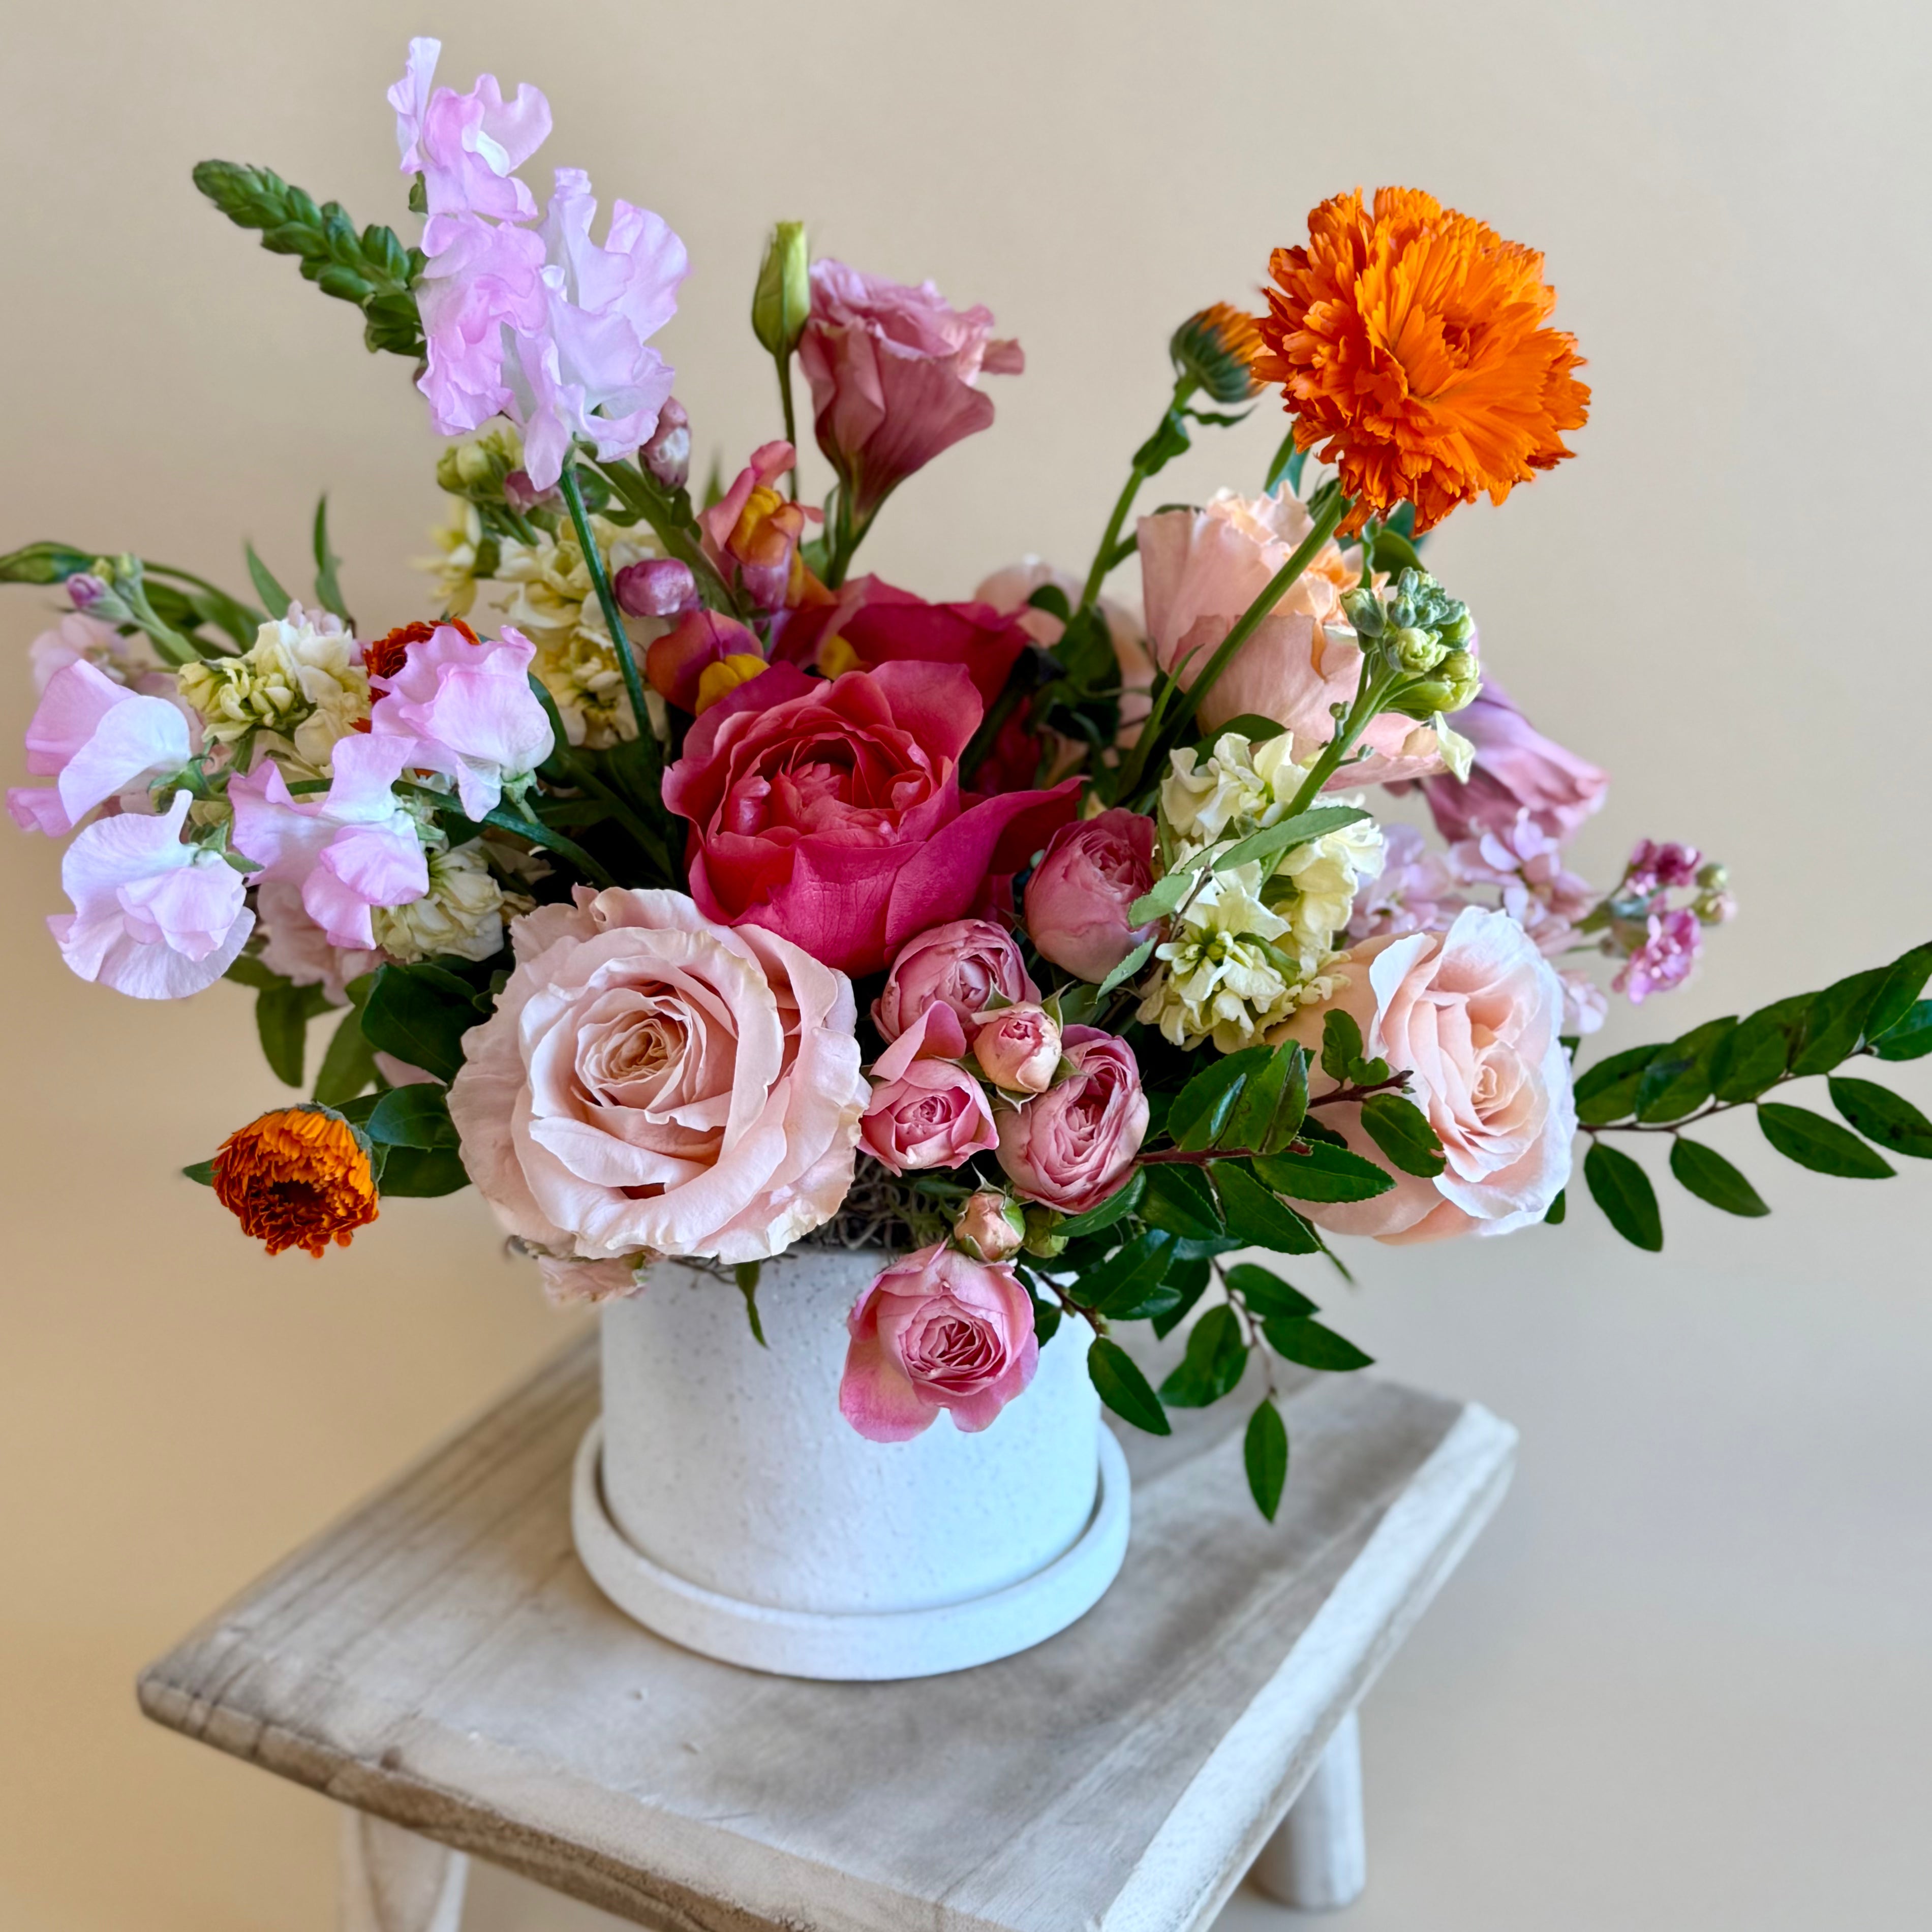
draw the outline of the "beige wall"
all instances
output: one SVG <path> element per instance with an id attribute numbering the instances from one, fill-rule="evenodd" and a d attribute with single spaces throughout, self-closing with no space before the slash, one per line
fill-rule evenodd
<path id="1" fill-rule="evenodd" d="M 1691 838 L 1730 861 L 1744 911 L 1692 988 L 1652 1011 L 1670 1031 L 1890 956 L 1932 928 L 1924 725 L 1932 691 L 1920 577 L 1928 431 L 1925 10 L 1898 0 L 1221 4 L 559 5 L 7 0 L 0 140 L 6 404 L 0 547 L 43 535 L 161 556 L 238 580 L 241 535 L 291 572 L 316 491 L 330 490 L 353 607 L 378 628 L 415 614 L 434 446 L 401 363 L 363 354 L 353 319 L 202 206 L 187 174 L 203 154 L 263 161 L 367 220 L 405 221 L 382 97 L 412 28 L 446 33 L 450 74 L 538 80 L 556 109 L 550 155 L 670 218 L 697 265 L 668 344 L 699 440 L 734 465 L 774 419 L 742 312 L 764 225 L 802 214 L 824 250 L 989 305 L 1028 349 L 1029 374 L 996 386 L 999 424 L 906 489 L 872 548 L 877 567 L 938 594 L 1028 549 L 1080 560 L 1162 394 L 1165 334 L 1192 306 L 1246 295 L 1315 200 L 1354 182 L 1414 182 L 1544 248 L 1596 392 L 1579 460 L 1507 506 L 1460 514 L 1432 556 L 1480 615 L 1490 662 L 1544 724 L 1616 770 L 1612 805 L 1582 848 L 1600 876 L 1638 833 Z M 1896 1927 L 1923 1911 L 1931 1697 L 1927 1181 L 1825 1184 L 1777 1162 L 1744 1124 L 1730 1138 L 1780 1211 L 1738 1225 L 1667 1195 L 1670 1247 L 1656 1261 L 1619 1246 L 1584 1207 L 1567 1231 L 1444 1252 L 1367 1252 L 1345 1320 L 1395 1372 L 1481 1396 L 1526 1427 L 1517 1496 L 1370 1712 L 1376 1874 L 1364 1928 Z M 56 849 L 7 833 L 7 1274 L 0 1382 L 0 1923 L 22 1932 L 317 1932 L 329 1922 L 326 1807 L 140 1724 L 134 1670 L 217 1600 L 562 1336 L 469 1198 L 398 1204 L 346 1256 L 266 1262 L 173 1170 L 276 1097 L 237 992 L 150 1010 L 68 977 L 38 922 L 58 904 Z M 1255 481 L 1279 427 L 1269 412 L 1162 479 L 1168 497 Z M 30 709 L 22 653 L 50 600 L 0 596 L 7 742 Z M 563 1924 L 502 1893 L 494 1924 Z"/>

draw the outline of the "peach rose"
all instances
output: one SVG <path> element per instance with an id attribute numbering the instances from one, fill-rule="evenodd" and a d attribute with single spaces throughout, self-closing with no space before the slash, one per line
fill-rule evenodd
<path id="1" fill-rule="evenodd" d="M 518 964 L 488 1021 L 471 1030 L 448 1102 L 469 1174 L 509 1232 L 554 1255 L 596 1262 L 644 1252 L 737 1263 L 774 1256 L 836 1213 L 851 1184 L 860 1114 L 866 1102 L 850 982 L 790 942 L 758 927 L 724 928 L 706 919 L 688 897 L 667 890 L 578 890 L 574 905 L 547 904 L 512 927 Z"/>
<path id="2" fill-rule="evenodd" d="M 1499 1235 L 1540 1220 L 1569 1178 L 1576 1125 L 1569 1065 L 1561 1040 L 1564 990 L 1556 974 L 1521 927 L 1504 913 L 1472 907 L 1460 913 L 1446 932 L 1370 939 L 1354 947 L 1333 970 L 1346 975 L 1347 984 L 1326 1006 L 1306 1008 L 1281 1032 L 1318 1052 L 1328 1007 L 1346 1010 L 1360 1028 L 1366 1053 L 1413 1073 L 1409 1093 L 1442 1141 L 1446 1166 L 1433 1180 L 1396 1172 L 1394 1190 L 1367 1202 L 1298 1206 L 1310 1217 L 1334 1232 L 1408 1244 L 1467 1234 Z M 1322 1108 L 1317 1118 L 1342 1133 L 1354 1150 L 1388 1166 L 1360 1124 L 1359 1106 Z M 1316 1072 L 1311 1094 L 1333 1091 L 1336 1083 Z"/>
<path id="3" fill-rule="evenodd" d="M 1305 507 L 1285 489 L 1274 496 L 1246 500 L 1223 489 L 1202 508 L 1165 511 L 1138 520 L 1138 545 L 1148 637 L 1156 663 L 1186 688 L 1312 526 Z M 1355 696 L 1362 656 L 1340 611 L 1340 593 L 1360 580 L 1360 553 L 1328 544 L 1224 668 L 1199 707 L 1200 722 L 1214 729 L 1244 713 L 1269 717 L 1292 730 L 1296 762 L 1306 764 L 1334 734 L 1333 705 L 1348 704 Z M 1368 754 L 1334 781 L 1352 786 L 1433 776 L 1444 769 L 1433 728 L 1388 712 L 1370 721 L 1360 742 Z"/>

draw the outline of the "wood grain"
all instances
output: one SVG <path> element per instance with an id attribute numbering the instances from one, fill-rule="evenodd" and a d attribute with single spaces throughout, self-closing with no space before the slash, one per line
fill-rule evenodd
<path id="1" fill-rule="evenodd" d="M 1270 1527 L 1252 1510 L 1240 1468 L 1243 1398 L 1180 1423 L 1170 1440 L 1135 1439 L 1134 1538 L 1118 1585 L 1078 1624 L 1030 1652 L 972 1671 L 903 1684 L 821 1684 L 759 1676 L 688 1654 L 628 1622 L 597 1593 L 574 1556 L 567 1517 L 570 1458 L 596 1404 L 595 1339 L 569 1349 L 202 1626 L 140 1678 L 142 1707 L 157 1720 L 366 1810 L 663 1932 L 1174 1932 L 1208 1924 L 1309 1775 L 1326 1744 L 1501 1498 L 1514 1460 L 1514 1432 L 1483 1410 L 1360 1376 L 1308 1378 L 1286 1392 L 1294 1460 L 1279 1522 Z"/>

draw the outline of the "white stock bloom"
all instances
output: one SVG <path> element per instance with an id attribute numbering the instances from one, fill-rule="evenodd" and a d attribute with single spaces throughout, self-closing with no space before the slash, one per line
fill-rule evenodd
<path id="1" fill-rule="evenodd" d="M 461 496 L 447 497 L 448 514 L 444 523 L 434 527 L 430 533 L 438 553 L 416 560 L 416 566 L 432 578 L 442 610 L 449 616 L 466 616 L 475 604 L 485 533 L 481 516 L 475 505 Z"/>
<path id="2" fill-rule="evenodd" d="M 1350 922 L 1358 888 L 1380 876 L 1385 860 L 1385 844 L 1382 827 L 1372 818 L 1359 820 L 1288 852 L 1276 866 L 1275 879 L 1291 881 L 1294 890 L 1292 898 L 1275 895 L 1277 910 L 1286 914 L 1305 962 L 1327 953 Z M 1358 797 L 1334 802 L 1359 806 L 1363 801 Z"/>
<path id="3" fill-rule="evenodd" d="M 180 695 L 204 720 L 206 736 L 210 742 L 232 744 L 254 731 L 266 731 L 290 746 L 295 758 L 318 776 L 328 770 L 334 746 L 369 714 L 369 692 L 360 646 L 337 616 L 291 603 L 285 616 L 263 623 L 249 650 L 237 657 L 193 663 L 178 672 Z"/>
<path id="4" fill-rule="evenodd" d="M 375 909 L 371 916 L 376 945 L 392 958 L 405 963 L 437 955 L 450 955 L 473 961 L 487 960 L 502 948 L 505 913 L 528 910 L 528 901 L 507 898 L 487 864 L 480 842 L 473 842 L 428 857 L 429 890 L 425 896 L 403 905 Z"/>

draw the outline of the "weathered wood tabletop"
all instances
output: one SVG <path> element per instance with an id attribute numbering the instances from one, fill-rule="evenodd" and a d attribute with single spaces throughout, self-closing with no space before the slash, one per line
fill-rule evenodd
<path id="1" fill-rule="evenodd" d="M 574 1346 L 206 1624 L 141 1677 L 140 1702 L 152 1718 L 361 1809 L 666 1932 L 1179 1932 L 1209 1924 L 1310 1775 L 1325 1747 L 1499 1500 L 1511 1472 L 1515 1432 L 1484 1410 L 1362 1376 L 1309 1378 L 1286 1392 L 1293 1464 L 1277 1523 L 1255 1512 L 1240 1469 L 1242 1403 L 1176 1419 L 1176 1436 L 1160 1442 L 1125 1430 L 1134 1477 L 1132 1540 L 1120 1581 L 1081 1622 L 1031 1652 L 967 1672 L 899 1684 L 817 1683 L 757 1675 L 687 1653 L 633 1624 L 598 1594 L 572 1551 L 568 1504 L 572 1455 L 597 1403 L 595 1338 Z"/>

